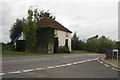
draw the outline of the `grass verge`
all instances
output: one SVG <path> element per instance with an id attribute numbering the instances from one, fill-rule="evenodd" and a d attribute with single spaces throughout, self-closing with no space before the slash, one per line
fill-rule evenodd
<path id="1" fill-rule="evenodd" d="M 108 59 L 104 58 L 105 61 L 109 63 L 115 65 L 113 66 L 118 67 L 118 60 L 116 60 Z"/>
<path id="2" fill-rule="evenodd" d="M 71 54 L 78 53 L 82 54 L 85 53 L 83 54 L 88 53 L 93 54 L 97 54 L 99 53 L 85 51 L 80 51 L 74 50 L 70 52 L 72 53 L 37 53 L 27 52 L 23 52 L 11 51 L 4 50 L 3 52 L 2 50 L 2 54 L 5 55 L 44 55 L 51 54 L 49 55 L 58 54 Z"/>
<path id="3" fill-rule="evenodd" d="M 98 54 L 98 53 L 95 52 L 88 52 L 88 51 L 78 51 L 78 50 L 73 50 L 73 51 L 71 51 L 71 53 L 80 53 L 83 54 L 83 53 Z M 100 54 L 100 53 L 99 54 Z"/>
<path id="4" fill-rule="evenodd" d="M 50 54 L 48 55 L 61 54 L 71 54 L 69 53 L 38 53 L 26 52 L 20 52 L 14 51 L 10 51 L 4 50 L 6 51 L 2 51 L 2 55 L 46 55 Z"/>

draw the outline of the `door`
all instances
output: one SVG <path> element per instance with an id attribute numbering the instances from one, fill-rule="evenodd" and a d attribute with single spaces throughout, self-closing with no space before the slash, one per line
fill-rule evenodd
<path id="1" fill-rule="evenodd" d="M 16 43 L 16 51 L 19 51 L 24 52 L 25 50 L 25 40 L 17 40 Z"/>
<path id="2" fill-rule="evenodd" d="M 58 37 L 56 37 L 54 43 L 54 53 L 57 53 L 58 45 Z"/>

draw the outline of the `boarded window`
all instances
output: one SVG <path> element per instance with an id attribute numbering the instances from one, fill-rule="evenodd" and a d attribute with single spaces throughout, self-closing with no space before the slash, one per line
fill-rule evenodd
<path id="1" fill-rule="evenodd" d="M 58 34 L 58 30 L 54 30 L 54 34 L 57 35 Z"/>
<path id="2" fill-rule="evenodd" d="M 66 32 L 66 37 L 68 37 L 68 32 Z"/>

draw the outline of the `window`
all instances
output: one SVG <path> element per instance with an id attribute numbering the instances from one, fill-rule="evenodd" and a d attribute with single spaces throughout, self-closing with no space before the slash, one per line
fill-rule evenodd
<path id="1" fill-rule="evenodd" d="M 66 37 L 68 37 L 68 32 L 66 32 Z"/>
<path id="2" fill-rule="evenodd" d="M 57 35 L 58 34 L 58 30 L 54 30 L 54 34 Z"/>

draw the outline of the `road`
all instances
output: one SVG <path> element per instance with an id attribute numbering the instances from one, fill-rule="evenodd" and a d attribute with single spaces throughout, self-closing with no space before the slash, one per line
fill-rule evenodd
<path id="1" fill-rule="evenodd" d="M 118 76 L 117 68 L 113 67 L 113 66 L 108 64 L 103 61 L 102 62 L 102 58 L 106 55 L 102 54 L 56 54 L 54 55 L 36 55 L 18 56 L 4 56 L 3 59 L 3 64 L 2 69 L 3 67 L 3 72 L 1 73 L 0 74 L 4 78 L 117 78 Z"/>

